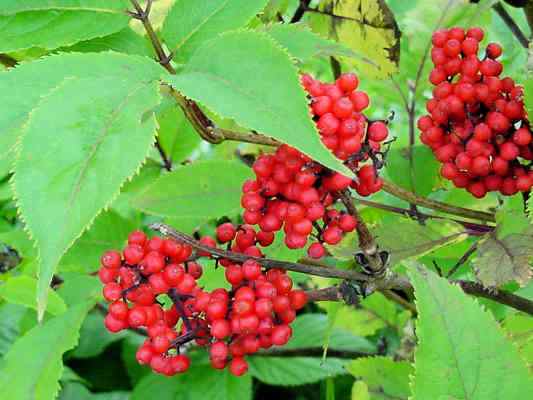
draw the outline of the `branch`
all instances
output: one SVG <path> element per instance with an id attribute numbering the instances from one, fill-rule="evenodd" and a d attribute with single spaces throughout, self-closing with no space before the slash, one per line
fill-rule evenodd
<path id="1" fill-rule="evenodd" d="M 276 348 L 275 347 L 268 350 L 257 352 L 253 357 L 322 357 L 324 353 L 324 349 L 321 347 L 299 348 L 292 349 Z M 346 359 L 352 359 L 376 355 L 371 353 L 365 353 L 354 351 L 344 350 L 328 349 L 327 354 L 330 357 Z"/>
<path id="2" fill-rule="evenodd" d="M 344 270 L 298 263 L 293 263 L 289 262 L 256 257 L 212 247 L 204 245 L 190 236 L 175 230 L 171 227 L 162 223 L 153 223 L 149 225 L 150 229 L 160 232 L 162 235 L 170 237 L 178 241 L 189 245 L 198 251 L 202 251 L 221 258 L 228 259 L 235 262 L 242 263 L 252 258 L 265 268 L 270 269 L 274 268 L 304 273 L 306 274 L 325 277 L 362 281 L 368 281 L 372 279 L 369 276 L 352 270 Z"/>
<path id="3" fill-rule="evenodd" d="M 6 54 L 0 54 L 0 64 L 4 65 L 7 68 L 12 68 L 18 65 L 18 61 L 15 59 Z"/>
<path id="4" fill-rule="evenodd" d="M 478 297 L 482 297 L 498 303 L 503 304 L 533 316 L 533 301 L 506 291 L 494 289 L 490 289 L 484 288 L 480 283 L 469 281 L 460 280 L 449 282 L 458 284 L 465 293 Z M 310 301 L 344 301 L 339 287 L 335 286 L 306 292 Z M 410 283 L 408 289 L 412 291 L 413 289 Z M 404 286 L 401 290 L 406 290 Z"/>
<path id="5" fill-rule="evenodd" d="M 461 265 L 463 265 L 469 258 L 477 249 L 478 242 L 474 242 L 469 248 L 457 262 L 448 273 L 446 277 L 449 278 L 454 275 Z"/>
<path id="6" fill-rule="evenodd" d="M 444 216 L 423 213 L 419 211 L 414 212 L 413 210 L 379 203 L 357 197 L 353 199 L 363 205 L 374 208 L 383 210 L 402 215 L 406 217 L 428 219 L 434 219 L 447 220 L 461 224 L 469 231 L 469 235 L 483 235 L 492 231 L 494 227 L 490 225 L 480 224 L 457 219 L 444 217 Z"/>
<path id="7" fill-rule="evenodd" d="M 396 197 L 411 203 L 427 208 L 466 218 L 489 222 L 496 222 L 494 214 L 482 211 L 473 210 L 455 206 L 449 204 L 426 198 L 417 195 L 390 182 L 384 180 L 383 190 L 395 196 Z"/>
<path id="8" fill-rule="evenodd" d="M 164 151 L 159 140 L 159 137 L 156 137 L 155 146 L 159 153 L 161 157 L 163 163 L 163 167 L 168 171 L 170 172 L 172 169 L 172 163 Z"/>
<path id="9" fill-rule="evenodd" d="M 492 7 L 511 31 L 515 37 L 522 46 L 527 49 L 528 47 L 528 40 L 525 34 L 521 30 L 514 20 L 504 7 L 501 2 L 498 2 L 492 6 Z"/>
<path id="10" fill-rule="evenodd" d="M 295 23 L 301 20 L 311 1 L 312 0 L 300 0 L 299 5 L 290 21 L 290 23 Z"/>
<path id="11" fill-rule="evenodd" d="M 379 253 L 377 244 L 374 238 L 363 219 L 360 216 L 354 204 L 349 191 L 347 190 L 340 193 L 340 198 L 347 210 L 349 214 L 353 216 L 357 221 L 356 229 L 358 234 L 359 247 L 368 260 L 370 269 L 377 275 L 381 275 L 385 273 L 386 267 Z"/>

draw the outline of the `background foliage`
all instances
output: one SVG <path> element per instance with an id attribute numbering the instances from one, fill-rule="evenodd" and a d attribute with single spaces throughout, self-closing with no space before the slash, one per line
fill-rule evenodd
<path id="1" fill-rule="evenodd" d="M 487 287 L 505 289 L 532 301 L 531 260 L 533 253 L 533 213 L 525 213 L 521 194 L 505 200 L 492 194 L 480 201 L 440 179 L 432 151 L 408 139 L 430 93 L 425 58 L 431 33 L 438 25 L 483 26 L 489 39 L 503 44 L 505 73 L 525 87 L 526 105 L 531 116 L 533 89 L 528 56 L 494 8 L 498 3 L 529 37 L 531 33 L 524 12 L 493 0 L 468 1 L 338 0 L 302 2 L 314 10 L 302 11 L 298 0 L 154 0 L 150 17 L 166 49 L 172 52 L 176 75 L 170 75 L 159 65 L 142 25 L 124 13 L 131 6 L 128 0 L 4 0 L 0 6 L 0 149 L 0 387 L 5 399 L 147 399 L 243 399 L 280 397 L 302 399 L 518 399 L 533 391 L 533 319 L 527 314 L 487 299 L 474 299 L 435 273 L 434 264 L 444 276 L 452 270 L 453 278 L 479 282 Z M 157 376 L 135 362 L 135 348 L 145 339 L 133 330 L 111 336 L 103 327 L 101 288 L 95 276 L 102 250 L 120 247 L 130 230 L 160 220 L 188 233 L 211 234 L 222 216 L 238 222 L 241 183 L 252 174 L 243 161 L 268 149 L 259 145 L 227 141 L 214 145 L 202 140 L 175 101 L 173 89 L 196 101 L 220 128 L 239 132 L 258 131 L 293 146 L 332 169 L 347 171 L 320 143 L 297 74 L 303 71 L 329 81 L 337 68 L 356 71 L 371 100 L 370 117 L 383 118 L 394 112 L 391 130 L 396 138 L 382 174 L 393 184 L 431 200 L 494 214 L 495 224 L 486 224 L 491 232 L 481 236 L 446 213 L 424 209 L 430 217 L 422 224 L 397 210 L 409 210 L 409 203 L 384 191 L 356 204 L 381 246 L 391 252 L 391 268 L 411 278 L 417 305 L 404 307 L 378 292 L 352 306 L 324 302 L 309 304 L 294 324 L 294 336 L 283 350 L 250 356 L 250 374 L 240 378 L 210 368 L 205 352 L 190 350 L 194 367 L 184 375 L 172 378 Z M 346 237 L 327 262 L 342 269 L 350 264 L 357 241 L 354 235 Z M 268 257 L 294 262 L 302 257 L 301 251 L 288 251 L 278 238 Z M 331 279 L 292 274 L 302 288 L 322 288 L 336 282 Z M 223 273 L 207 264 L 202 282 L 208 289 L 223 285 Z M 154 145 L 155 135 L 173 167 L 167 172 Z"/>

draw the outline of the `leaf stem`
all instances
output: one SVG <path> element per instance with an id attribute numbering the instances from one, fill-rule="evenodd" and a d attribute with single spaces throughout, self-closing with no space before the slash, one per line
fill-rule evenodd
<path id="1" fill-rule="evenodd" d="M 156 137 L 155 146 L 159 153 L 161 157 L 163 163 L 163 167 L 168 171 L 170 172 L 172 169 L 172 163 L 170 159 L 169 159 L 161 145 L 159 138 L 160 137 Z"/>
<path id="2" fill-rule="evenodd" d="M 526 36 L 519 27 L 514 20 L 510 14 L 506 10 L 501 2 L 498 2 L 492 6 L 494 10 L 499 16 L 507 26 L 518 41 L 521 45 L 523 47 L 526 49 L 528 48 L 528 40 Z"/>
<path id="3" fill-rule="evenodd" d="M 495 218 L 494 214 L 482 211 L 473 210 L 456 206 L 419 196 L 388 181 L 384 180 L 383 189 L 384 191 L 393 195 L 396 197 L 419 206 L 447 213 L 453 215 L 486 222 L 495 222 Z"/>

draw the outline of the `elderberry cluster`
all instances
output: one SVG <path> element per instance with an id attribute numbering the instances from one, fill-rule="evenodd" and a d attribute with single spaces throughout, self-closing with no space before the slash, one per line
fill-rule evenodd
<path id="1" fill-rule="evenodd" d="M 306 293 L 292 288 L 292 280 L 284 271 L 275 269 L 265 271 L 258 262 L 248 259 L 241 264 L 222 258 L 217 260 L 224 266 L 226 279 L 231 285 L 231 291 L 220 287 L 210 292 L 202 290 L 197 281 L 202 276 L 202 267 L 195 260 L 213 255 L 206 251 L 194 251 L 189 245 L 180 243 L 172 239 L 148 238 L 141 231 L 133 231 L 128 238 L 128 244 L 121 253 L 113 250 L 102 254 L 99 276 L 104 285 L 103 292 L 104 298 L 110 303 L 105 321 L 106 328 L 113 333 L 129 328 L 144 328 L 148 337 L 135 354 L 139 363 L 150 366 L 155 372 L 169 376 L 187 371 L 191 362 L 188 356 L 180 353 L 181 346 L 193 341 L 198 345 L 208 347 L 212 367 L 218 369 L 228 367 L 230 372 L 238 377 L 249 369 L 244 356 L 275 345 L 281 346 L 287 343 L 292 333 L 290 324 L 307 301 Z M 237 252 L 252 255 L 261 254 L 255 244 L 269 245 L 273 240 L 265 240 L 249 226 L 235 228 L 230 222 L 217 227 L 217 237 L 220 243 L 228 243 Z M 206 236 L 199 241 L 205 246 L 214 248 L 218 245 L 213 238 Z"/>
<path id="2" fill-rule="evenodd" d="M 495 43 L 488 44 L 482 58 L 478 57 L 479 45 L 485 35 L 481 28 L 464 29 L 456 27 L 448 30 L 440 30 L 433 33 L 431 56 L 434 66 L 428 79 L 434 85 L 433 96 L 427 103 L 428 115 L 421 117 L 417 123 L 421 132 L 421 141 L 432 149 L 437 159 L 442 163 L 441 174 L 444 178 L 451 180 L 457 188 L 466 188 L 474 197 L 483 198 L 488 191 L 498 191 L 504 195 L 512 195 L 520 191 L 528 191 L 533 185 L 533 172 L 530 167 L 533 158 L 532 135 L 522 99 L 523 89 L 508 77 L 500 78 L 504 66 L 496 59 L 502 54 L 502 47 Z"/>
<path id="3" fill-rule="evenodd" d="M 357 175 L 358 179 L 354 180 L 325 168 L 297 150 L 286 145 L 280 146 L 274 154 L 260 155 L 252 166 L 257 179 L 245 181 L 241 203 L 244 209 L 243 218 L 247 224 L 260 226 L 259 235 L 268 235 L 273 238 L 273 233 L 284 229 L 286 246 L 291 249 L 304 248 L 311 236 L 317 240 L 308 247 L 308 255 L 313 258 L 322 258 L 326 252 L 323 243 L 334 245 L 342 240 L 343 235 L 354 230 L 358 220 L 345 212 L 340 212 L 333 207 L 341 192 L 351 187 L 364 197 L 381 189 L 383 181 L 377 175 L 381 143 L 388 137 L 388 128 L 384 121 L 368 122 L 362 112 L 370 103 L 366 93 L 356 90 L 359 82 L 356 74 L 342 74 L 333 85 L 323 83 L 307 75 L 302 75 L 302 84 L 311 97 L 311 109 L 323 143 Z M 361 164 L 370 159 L 371 163 Z"/>

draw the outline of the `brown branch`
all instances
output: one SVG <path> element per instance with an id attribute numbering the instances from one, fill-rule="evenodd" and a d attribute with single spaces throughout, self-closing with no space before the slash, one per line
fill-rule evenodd
<path id="1" fill-rule="evenodd" d="M 460 280 L 449 282 L 458 284 L 465 293 L 478 297 L 482 297 L 498 303 L 503 304 L 533 316 L 533 301 L 506 291 L 493 289 L 484 288 L 480 283 L 469 281 Z M 310 301 L 343 301 L 342 294 L 337 286 L 306 292 Z M 407 289 L 411 291 L 414 290 L 410 284 Z M 402 290 L 406 290 L 405 286 L 400 289 Z M 386 290 L 380 290 L 382 293 Z M 408 302 L 405 307 L 412 308 L 407 306 Z"/>
<path id="2" fill-rule="evenodd" d="M 478 243 L 476 240 L 463 255 L 450 270 L 447 275 L 446 277 L 449 278 L 454 275 L 461 265 L 463 265 L 476 250 L 477 248 Z"/>
<path id="3" fill-rule="evenodd" d="M 268 350 L 261 351 L 255 354 L 253 357 L 322 357 L 325 350 L 321 347 L 298 348 L 290 349 L 274 347 Z M 327 355 L 329 357 L 347 359 L 352 359 L 371 356 L 376 354 L 370 353 L 364 353 L 355 351 L 332 349 L 328 348 Z"/>
<path id="4" fill-rule="evenodd" d="M 498 2 L 492 6 L 494 10 L 500 17 L 510 30 L 521 45 L 523 47 L 526 49 L 528 48 L 528 40 L 526 36 L 519 27 L 511 16 L 504 7 L 501 2 Z"/>
<path id="5" fill-rule="evenodd" d="M 162 223 L 153 223 L 149 225 L 150 229 L 160 232 L 162 235 L 170 237 L 178 241 L 189 245 L 198 251 L 202 251 L 221 258 L 228 259 L 235 262 L 242 263 L 250 259 L 255 260 L 265 268 L 270 269 L 274 268 L 304 273 L 311 275 L 334 278 L 362 281 L 368 281 L 372 278 L 366 275 L 353 270 L 344 270 L 290 262 L 255 257 L 211 247 L 202 244 L 190 236 L 178 231 L 167 225 Z"/>
<path id="6" fill-rule="evenodd" d="M 456 206 L 419 196 L 388 181 L 384 181 L 383 190 L 393 195 L 398 198 L 425 208 L 427 208 L 470 219 L 473 219 L 488 222 L 495 222 L 495 218 L 494 214 L 482 211 L 473 210 Z"/>
<path id="7" fill-rule="evenodd" d="M 0 64 L 4 65 L 7 68 L 12 68 L 18 65 L 18 61 L 10 56 L 6 54 L 0 54 Z"/>
<path id="8" fill-rule="evenodd" d="M 349 214 L 353 216 L 357 221 L 356 229 L 358 234 L 358 241 L 360 249 L 366 257 L 370 268 L 377 275 L 384 274 L 386 269 L 386 268 L 379 254 L 378 246 L 374 238 L 363 219 L 360 216 L 354 204 L 349 191 L 347 190 L 340 193 L 340 198 Z"/>
<path id="9" fill-rule="evenodd" d="M 161 145 L 160 140 L 159 142 L 159 137 L 156 137 L 155 146 L 159 153 L 161 157 L 163 163 L 163 167 L 168 171 L 172 171 L 172 163 L 170 159 L 169 159 Z"/>
<path id="10" fill-rule="evenodd" d="M 300 0 L 299 5 L 292 17 L 290 21 L 290 23 L 295 23 L 301 20 L 311 1 L 312 0 Z"/>
<path id="11" fill-rule="evenodd" d="M 428 219 L 435 219 L 446 220 L 461 224 L 462 225 L 469 230 L 469 235 L 483 235 L 494 230 L 495 227 L 491 225 L 482 224 L 451 218 L 443 216 L 423 213 L 419 211 L 414 212 L 410 209 L 393 206 L 372 201 L 356 197 L 354 201 L 366 206 L 402 215 L 406 217 Z"/>

